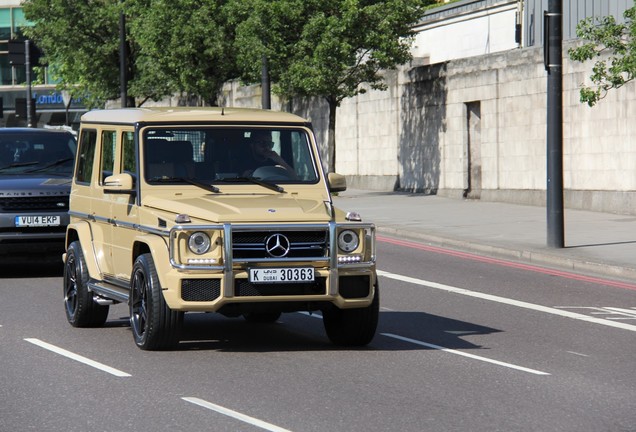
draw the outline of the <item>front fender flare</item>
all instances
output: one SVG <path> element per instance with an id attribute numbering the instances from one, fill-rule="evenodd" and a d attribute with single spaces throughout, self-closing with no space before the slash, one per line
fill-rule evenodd
<path id="1" fill-rule="evenodd" d="M 167 241 L 161 236 L 150 234 L 145 234 L 135 237 L 133 247 L 133 264 L 139 255 L 145 252 L 146 248 L 152 257 L 156 267 L 161 268 L 170 262 L 169 257 Z M 158 271 L 157 275 L 161 286 L 164 287 L 168 286 L 168 282 L 166 276 L 163 271 Z"/>
<path id="2" fill-rule="evenodd" d="M 93 236 L 89 223 L 84 221 L 77 222 L 73 222 L 67 226 L 66 237 L 66 249 L 74 241 L 78 240 L 82 249 L 88 272 L 90 278 L 95 279 L 99 279 L 101 273 L 97 262 L 92 243 Z"/>

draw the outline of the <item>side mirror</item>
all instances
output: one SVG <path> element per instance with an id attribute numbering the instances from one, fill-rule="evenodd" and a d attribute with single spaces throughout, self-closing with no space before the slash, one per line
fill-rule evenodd
<path id="1" fill-rule="evenodd" d="M 106 193 L 121 194 L 135 194 L 136 192 L 133 185 L 134 183 L 132 175 L 125 173 L 118 174 L 109 176 L 104 179 L 104 189 Z"/>
<path id="2" fill-rule="evenodd" d="M 346 177 L 340 174 L 334 173 L 328 173 L 328 187 L 330 192 L 341 192 L 346 191 L 347 187 L 346 181 Z"/>

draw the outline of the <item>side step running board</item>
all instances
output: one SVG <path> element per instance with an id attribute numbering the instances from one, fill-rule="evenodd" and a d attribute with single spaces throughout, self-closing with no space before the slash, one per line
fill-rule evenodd
<path id="1" fill-rule="evenodd" d="M 103 302 L 108 305 L 108 300 L 104 301 L 104 299 L 108 299 L 118 302 L 123 303 L 127 303 L 129 299 L 129 289 L 109 284 L 101 283 L 97 283 L 89 282 L 88 285 L 89 290 L 99 296 L 105 298 L 103 299 L 96 299 L 97 303 Z"/>

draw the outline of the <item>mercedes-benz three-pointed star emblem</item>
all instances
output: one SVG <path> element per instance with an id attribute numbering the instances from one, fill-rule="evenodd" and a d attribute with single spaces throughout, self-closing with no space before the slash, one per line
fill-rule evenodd
<path id="1" fill-rule="evenodd" d="M 290 247 L 290 241 L 285 235 L 277 233 L 269 236 L 265 242 L 265 247 L 267 252 L 271 257 L 280 258 L 285 257 L 289 253 Z"/>

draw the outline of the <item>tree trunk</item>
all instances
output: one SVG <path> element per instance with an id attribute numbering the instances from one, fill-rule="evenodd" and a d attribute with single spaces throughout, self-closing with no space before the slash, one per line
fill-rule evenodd
<path id="1" fill-rule="evenodd" d="M 327 99 L 329 106 L 329 112 L 328 135 L 327 139 L 328 159 L 328 172 L 335 172 L 336 166 L 336 141 L 335 137 L 336 127 L 336 112 L 338 104 L 332 97 Z"/>

